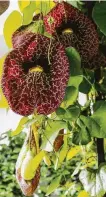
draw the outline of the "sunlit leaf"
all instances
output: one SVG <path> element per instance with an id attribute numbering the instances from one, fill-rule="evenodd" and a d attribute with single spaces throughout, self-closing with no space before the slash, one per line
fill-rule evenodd
<path id="1" fill-rule="evenodd" d="M 36 171 L 36 170 L 40 164 L 43 159 L 45 155 L 45 151 L 41 150 L 43 151 L 41 151 L 33 158 L 32 165 L 33 170 Z"/>
<path id="2" fill-rule="evenodd" d="M 21 12 L 19 12 L 15 10 L 16 11 L 11 12 L 11 13 L 7 18 L 4 24 L 4 26 L 3 30 L 4 36 L 6 43 L 9 48 L 12 48 L 12 40 L 11 39 L 12 35 L 16 30 L 16 29 L 20 27 L 22 23 L 22 15 L 19 13 Z"/>
<path id="3" fill-rule="evenodd" d="M 73 158 L 75 156 L 81 151 L 81 147 L 79 146 L 74 146 L 76 147 L 72 147 L 69 151 L 67 155 L 67 160 L 69 160 Z"/>
<path id="4" fill-rule="evenodd" d="M 65 101 L 67 108 L 70 104 L 71 106 L 74 102 L 75 104 L 75 102 L 77 99 L 78 95 L 78 91 L 76 87 L 72 86 L 69 86 L 66 88 L 64 101 Z"/>
<path id="5" fill-rule="evenodd" d="M 79 192 L 78 197 L 90 197 L 88 193 L 84 190 L 83 190 Z"/>
<path id="6" fill-rule="evenodd" d="M 22 176 L 25 180 L 29 180 L 33 179 L 36 173 L 36 171 L 38 168 L 40 164 L 43 159 L 43 158 L 45 155 L 45 151 L 40 151 L 34 158 L 33 156 L 31 152 L 32 151 L 28 151 L 28 152 L 22 164 L 21 170 L 21 174 Z"/>
<path id="7" fill-rule="evenodd" d="M 60 176 L 56 178 L 52 180 L 52 181 L 47 190 L 46 196 L 50 195 L 50 194 L 56 190 L 59 186 L 60 184 L 61 176 Z"/>
<path id="8" fill-rule="evenodd" d="M 28 6 L 24 8 L 23 13 L 23 25 L 27 25 L 27 24 L 31 23 L 33 16 L 34 13 L 36 8 L 36 2 L 35 1 L 31 1 L 29 5 Z"/>
<path id="9" fill-rule="evenodd" d="M 6 55 L 1 58 L 0 59 L 0 80 L 2 75 L 3 69 L 3 64 L 6 57 Z"/>
<path id="10" fill-rule="evenodd" d="M 45 155 L 43 159 L 46 165 L 49 166 L 51 165 L 51 161 L 48 153 L 46 152 L 45 151 Z"/>
<path id="11" fill-rule="evenodd" d="M 12 137 L 17 135 L 20 134 L 24 127 L 24 124 L 29 120 L 28 117 L 23 117 L 20 121 L 16 129 L 17 130 L 12 131 L 11 134 Z"/>
<path id="12" fill-rule="evenodd" d="M 90 192 L 90 195 L 93 191 L 94 190 L 93 196 L 96 196 L 96 187 L 95 189 L 96 183 L 96 173 L 92 171 L 90 171 L 86 169 L 85 169 L 81 171 L 79 175 L 79 179 L 81 182 L 85 190 L 85 191 Z"/>
<path id="13" fill-rule="evenodd" d="M 79 76 L 72 76 L 70 77 L 68 82 L 68 86 L 73 86 L 77 88 L 78 89 L 81 82 L 82 82 L 83 78 L 83 76 L 81 75 L 77 75 Z"/>
<path id="14" fill-rule="evenodd" d="M 21 0 L 18 0 L 18 4 L 21 12 L 23 12 L 24 8 L 25 8 L 30 4 L 30 0 L 25 1 Z"/>
<path id="15" fill-rule="evenodd" d="M 62 163 L 65 159 L 67 155 L 68 150 L 68 146 L 63 145 L 63 146 L 60 151 L 56 160 L 55 165 L 55 170 L 56 170 L 60 167 Z"/>

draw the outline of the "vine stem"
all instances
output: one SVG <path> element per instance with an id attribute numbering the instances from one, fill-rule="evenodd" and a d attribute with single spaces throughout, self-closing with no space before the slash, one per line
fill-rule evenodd
<path id="1" fill-rule="evenodd" d="M 104 151 L 104 139 L 102 138 L 97 138 L 97 147 L 98 161 L 98 166 L 103 162 L 105 162 Z"/>

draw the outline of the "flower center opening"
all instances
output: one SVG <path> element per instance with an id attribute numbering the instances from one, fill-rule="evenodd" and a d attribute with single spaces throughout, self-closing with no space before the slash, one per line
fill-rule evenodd
<path id="1" fill-rule="evenodd" d="M 30 73 L 35 72 L 43 72 L 43 68 L 39 65 L 38 65 L 34 67 L 29 69 L 29 72 L 32 72 Z"/>
<path id="2" fill-rule="evenodd" d="M 24 73 L 28 74 L 26 73 L 42 72 L 49 73 L 50 71 L 50 66 L 48 60 L 48 58 L 47 58 L 42 55 L 42 57 L 41 55 L 38 59 L 35 57 L 33 57 L 31 61 L 27 61 L 23 62 L 23 65 L 22 65 L 24 72 Z"/>
<path id="3" fill-rule="evenodd" d="M 72 34 L 73 32 L 74 31 L 70 28 L 67 28 L 63 30 L 62 33 L 63 34 L 67 34 L 68 33 Z"/>

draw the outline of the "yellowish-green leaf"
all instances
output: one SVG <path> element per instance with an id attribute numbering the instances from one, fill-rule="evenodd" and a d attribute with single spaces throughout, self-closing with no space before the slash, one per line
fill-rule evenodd
<path id="1" fill-rule="evenodd" d="M 56 158 L 55 170 L 56 170 L 60 167 L 62 163 L 65 159 L 67 155 L 68 150 L 68 146 L 65 146 L 63 145 L 62 149 L 61 149 L 57 159 Z"/>
<path id="2" fill-rule="evenodd" d="M 30 0 L 25 1 L 21 0 L 18 0 L 18 4 L 21 12 L 23 12 L 24 8 L 27 8 L 25 7 L 29 6 L 30 2 Z"/>
<path id="3" fill-rule="evenodd" d="M 58 177 L 53 180 L 52 181 L 47 190 L 46 196 L 50 195 L 50 194 L 56 190 L 59 186 L 60 184 L 61 176 Z"/>
<path id="4" fill-rule="evenodd" d="M 84 190 L 80 191 L 80 193 L 78 195 L 78 197 L 90 197 L 88 193 Z"/>
<path id="5" fill-rule="evenodd" d="M 34 178 L 35 174 L 35 173 L 32 169 L 32 167 L 33 155 L 31 151 L 28 151 L 27 154 L 26 154 L 21 166 L 21 177 L 22 175 L 23 179 L 28 180 L 30 180 Z"/>
<path id="6" fill-rule="evenodd" d="M 17 130 L 12 131 L 11 134 L 12 137 L 17 135 L 20 134 L 24 127 L 24 124 L 29 120 L 28 117 L 23 117 L 20 121 L 16 129 Z"/>
<path id="7" fill-rule="evenodd" d="M 51 161 L 48 153 L 46 152 L 45 151 L 45 155 L 43 159 L 46 165 L 49 166 L 51 165 Z"/>
<path id="8" fill-rule="evenodd" d="M 1 58 L 0 59 L 0 80 L 3 72 L 3 64 L 6 57 L 6 55 Z"/>
<path id="9" fill-rule="evenodd" d="M 1 87 L 0 90 L 0 108 L 8 108 L 8 106 L 9 108 L 8 103 L 4 95 L 3 94 Z M 3 64 L 6 56 L 2 56 L 4 57 L 0 58 L 0 82 L 1 80 L 3 69 Z"/>
<path id="10" fill-rule="evenodd" d="M 43 159 L 45 155 L 45 151 L 44 150 L 40 151 L 33 159 L 32 164 L 32 170 L 35 171 L 36 171 L 38 167 Z"/>
<path id="11" fill-rule="evenodd" d="M 32 19 L 33 19 L 33 15 L 35 11 L 36 7 L 36 2 L 35 1 L 31 1 L 29 5 L 28 6 L 24 8 L 23 13 L 23 25 L 27 25 L 27 24 L 31 23 Z"/>
<path id="12" fill-rule="evenodd" d="M 8 108 L 9 106 L 7 101 L 4 95 L 3 94 L 1 87 L 0 89 L 0 108 Z"/>
<path id="13" fill-rule="evenodd" d="M 9 15 L 4 24 L 4 30 L 3 28 L 4 36 L 5 40 L 8 47 L 11 48 L 12 48 L 12 40 L 11 39 L 12 35 L 16 30 L 17 29 L 21 26 L 22 22 L 22 15 L 19 13 L 21 12 L 19 12 L 15 10 L 16 11 L 14 11 Z"/>
<path id="14" fill-rule="evenodd" d="M 81 151 L 81 147 L 80 146 L 76 146 L 72 148 L 71 147 L 71 151 L 70 149 L 67 155 L 67 160 L 70 160 L 71 159 L 75 156 Z"/>
<path id="15" fill-rule="evenodd" d="M 35 122 L 33 125 L 32 123 L 32 130 L 34 135 L 36 146 L 37 153 L 39 153 L 40 149 L 39 148 L 39 138 L 38 127 Z"/>
<path id="16" fill-rule="evenodd" d="M 45 151 L 40 151 L 34 158 L 32 152 L 30 151 L 29 150 L 22 164 L 21 169 L 21 173 L 22 177 L 26 180 L 30 180 L 33 179 L 36 173 L 36 171 L 38 168 L 40 164 L 43 159 L 43 158 L 45 155 Z"/>

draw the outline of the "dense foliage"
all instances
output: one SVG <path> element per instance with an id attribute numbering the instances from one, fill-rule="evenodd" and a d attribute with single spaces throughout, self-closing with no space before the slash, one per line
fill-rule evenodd
<path id="1" fill-rule="evenodd" d="M 4 144 L 3 141 L 1 140 L 0 142 L 2 142 L 0 145 L 0 193 L 1 197 L 2 197 L 8 196 L 13 197 L 15 196 L 20 197 L 18 196 L 23 197 L 23 195 L 19 188 L 19 187 L 16 181 L 15 174 L 15 164 L 20 150 L 25 136 L 25 134 L 23 134 L 20 136 L 12 138 L 10 136 L 10 130 L 8 133 L 8 137 L 6 134 L 4 136 L 6 140 L 9 144 L 9 145 Z"/>

